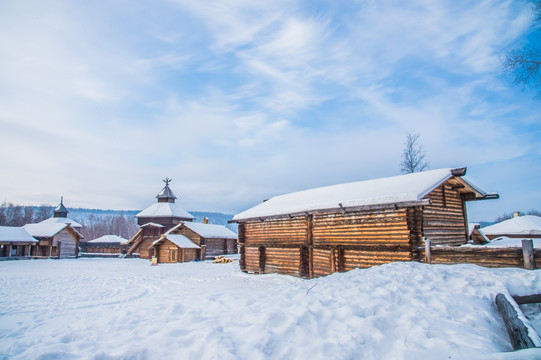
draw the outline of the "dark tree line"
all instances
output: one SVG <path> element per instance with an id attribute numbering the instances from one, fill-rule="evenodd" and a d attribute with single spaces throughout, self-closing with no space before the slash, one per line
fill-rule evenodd
<path id="1" fill-rule="evenodd" d="M 39 222 L 52 216 L 54 208 L 49 205 L 42 205 L 38 207 L 36 211 L 34 206 L 24 206 L 3 202 L 0 206 L 0 225 L 7 226 L 22 226 L 26 224 Z"/>
<path id="2" fill-rule="evenodd" d="M 139 230 L 134 216 L 124 215 L 117 215 L 86 213 L 84 214 L 75 214 L 69 217 L 83 226 L 81 232 L 85 240 L 91 240 L 106 235 L 117 235 L 127 239 L 131 238 Z M 0 226 L 22 226 L 26 224 L 40 222 L 53 216 L 54 207 L 49 205 L 44 204 L 38 207 L 30 206 L 24 206 L 3 202 L 0 206 Z"/>
<path id="3" fill-rule="evenodd" d="M 104 235 L 117 235 L 129 240 L 139 229 L 134 216 L 116 215 L 107 215 L 91 214 L 79 220 L 73 218 L 84 226 L 81 231 L 86 241 L 98 238 Z"/>

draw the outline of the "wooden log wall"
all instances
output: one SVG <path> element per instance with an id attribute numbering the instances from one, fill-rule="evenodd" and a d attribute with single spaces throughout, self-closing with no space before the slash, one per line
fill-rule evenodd
<path id="1" fill-rule="evenodd" d="M 296 276 L 300 276 L 300 248 L 265 248 L 265 262 L 264 273 L 278 273 Z"/>
<path id="2" fill-rule="evenodd" d="M 195 261 L 198 257 L 198 249 L 186 248 L 188 249 L 183 249 L 184 251 L 184 262 L 193 261 Z"/>
<path id="3" fill-rule="evenodd" d="M 212 259 L 216 257 L 217 256 L 227 254 L 227 244 L 226 239 L 206 239 L 206 259 Z"/>
<path id="4" fill-rule="evenodd" d="M 244 255 L 245 263 L 245 268 L 247 272 L 254 273 L 259 273 L 259 248 L 257 247 L 246 247 L 244 248 L 245 256 Z"/>
<path id="5" fill-rule="evenodd" d="M 524 262 L 522 248 L 503 248 L 461 247 L 431 247 L 431 260 L 432 264 L 463 264 L 461 263 L 475 264 L 480 266 L 492 268 L 509 267 L 513 267 L 524 268 Z M 541 249 L 534 249 L 534 255 L 536 264 L 541 264 Z M 419 250 L 424 258 L 424 248 Z"/>
<path id="6" fill-rule="evenodd" d="M 291 219 L 284 219 L 264 221 L 256 221 L 246 223 L 243 229 L 243 237 L 246 241 L 246 246 L 258 246 L 262 245 L 266 246 L 271 244 L 274 246 L 299 246 L 304 244 L 307 238 L 308 224 L 306 217 L 296 217 Z"/>
<path id="7" fill-rule="evenodd" d="M 143 240 L 141 241 L 137 247 L 134 252 L 140 254 L 140 258 L 145 259 L 149 259 L 151 256 L 149 248 L 152 244 L 153 242 L 157 240 L 157 238 L 155 237 L 151 237 L 143 236 Z"/>
<path id="8" fill-rule="evenodd" d="M 156 256 L 159 263 L 175 263 L 180 261 L 179 256 L 181 253 L 181 249 L 178 248 L 178 246 L 167 240 L 158 243 L 160 244 L 156 246 Z"/>
<path id="9" fill-rule="evenodd" d="M 401 209 L 397 210 L 385 210 L 369 212 L 365 212 L 347 213 L 343 215 L 339 213 L 327 214 L 313 214 L 313 227 L 312 231 L 313 243 L 314 247 L 341 246 L 347 246 L 347 245 L 364 247 L 369 246 L 402 246 L 409 247 L 410 243 L 410 231 L 408 227 L 406 209 Z"/>
<path id="10" fill-rule="evenodd" d="M 332 250 L 328 249 L 319 249 L 315 248 L 313 251 L 313 271 L 312 276 L 317 277 L 324 276 L 333 273 L 333 255 Z"/>
<path id="11" fill-rule="evenodd" d="M 238 254 L 237 241 L 236 239 L 228 239 L 226 240 L 227 244 L 226 246 L 227 248 L 227 254 Z"/>
<path id="12" fill-rule="evenodd" d="M 74 232 L 67 230 L 69 229 L 65 229 L 60 232 L 54 237 L 54 245 L 60 244 L 60 251 L 59 256 L 62 258 L 70 257 L 74 257 L 78 255 L 78 248 L 77 250 L 78 241 L 77 237 L 72 233 Z"/>
<path id="13" fill-rule="evenodd" d="M 424 207 L 423 216 L 423 235 L 431 240 L 433 245 L 461 245 L 467 243 L 467 222 L 463 198 L 456 188 L 446 182 L 441 186 L 432 191 L 426 198 L 430 199 L 431 204 Z"/>
<path id="14" fill-rule="evenodd" d="M 348 271 L 357 268 L 367 268 L 397 261 L 411 261 L 411 255 L 410 251 L 376 251 L 354 250 L 344 250 L 344 271 Z"/>

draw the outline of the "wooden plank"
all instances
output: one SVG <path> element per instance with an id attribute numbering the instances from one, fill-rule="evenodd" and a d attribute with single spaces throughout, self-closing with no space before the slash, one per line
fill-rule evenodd
<path id="1" fill-rule="evenodd" d="M 535 270 L 536 266 L 533 247 L 533 240 L 531 239 L 523 239 L 522 242 L 522 247 L 524 262 L 524 268 L 527 269 L 531 270 Z"/>
<path id="2" fill-rule="evenodd" d="M 526 319 L 524 315 L 516 303 L 500 292 L 496 297 L 495 301 L 502 316 L 510 339 L 513 347 L 516 350 L 536 347 L 535 342 L 541 343 L 541 340 L 533 328 L 524 323 L 523 319 Z M 535 334 L 531 334 L 532 331 Z"/>
<path id="3" fill-rule="evenodd" d="M 541 294 L 532 294 L 534 295 L 517 296 L 513 296 L 513 298 L 517 304 L 521 305 L 524 304 L 537 303 L 541 303 Z"/>

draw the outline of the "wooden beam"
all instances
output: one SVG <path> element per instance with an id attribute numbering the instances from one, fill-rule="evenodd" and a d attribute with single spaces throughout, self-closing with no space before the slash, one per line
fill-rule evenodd
<path id="1" fill-rule="evenodd" d="M 527 269 L 531 270 L 535 270 L 536 268 L 533 244 L 533 240 L 531 239 L 523 239 L 522 242 L 522 247 L 524 262 L 524 268 Z"/>
<path id="2" fill-rule="evenodd" d="M 431 264 L 431 240 L 426 238 L 424 238 L 425 246 L 425 261 L 427 264 Z"/>
<path id="3" fill-rule="evenodd" d="M 534 295 L 517 296 L 513 296 L 513 298 L 516 302 L 516 303 L 520 305 L 524 304 L 537 303 L 541 303 L 541 294 L 532 294 Z"/>
<path id="4" fill-rule="evenodd" d="M 524 315 L 514 300 L 509 298 L 500 292 L 496 297 L 495 301 L 502 316 L 511 342 L 514 349 L 517 350 L 531 348 L 536 348 L 536 343 L 541 343 L 539 336 L 531 326 L 531 325 L 524 323 L 523 319 L 526 319 Z"/>

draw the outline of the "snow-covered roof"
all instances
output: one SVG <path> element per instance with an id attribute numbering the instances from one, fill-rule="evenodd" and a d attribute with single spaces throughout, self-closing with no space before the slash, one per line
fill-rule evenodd
<path id="1" fill-rule="evenodd" d="M 68 227 L 72 229 L 76 234 L 83 238 L 82 234 L 81 234 L 69 224 L 65 223 L 47 223 L 41 222 L 36 224 L 30 224 L 24 225 L 24 229 L 34 237 L 53 237 L 57 234 L 63 230 Z"/>
<path id="2" fill-rule="evenodd" d="M 185 226 L 196 233 L 205 238 L 210 238 L 233 239 L 237 239 L 238 235 L 223 225 L 209 224 L 189 222 L 185 222 L 178 225 L 171 229 L 168 233 L 172 233 L 176 229 L 184 225 Z"/>
<path id="3" fill-rule="evenodd" d="M 446 168 L 403 175 L 316 188 L 292 193 L 273 197 L 266 201 L 234 216 L 233 221 L 252 219 L 281 215 L 299 215 L 305 212 L 324 210 L 338 210 L 346 208 L 382 205 L 423 204 L 428 202 L 423 198 L 436 188 L 449 179 L 455 177 L 459 178 L 468 190 L 475 193 L 476 199 L 480 199 L 498 196 L 494 194 L 488 194 L 483 191 L 461 176 L 465 174 L 466 169 L 454 169 Z"/>
<path id="4" fill-rule="evenodd" d="M 163 225 L 151 222 L 147 222 L 149 223 L 146 223 L 140 226 L 143 227 L 148 227 L 146 226 L 155 227 L 164 227 Z"/>
<path id="5" fill-rule="evenodd" d="M 74 228 L 82 228 L 82 225 L 75 221 L 69 218 L 65 217 L 53 217 L 44 220 L 39 223 L 39 224 L 58 223 L 69 224 Z"/>
<path id="6" fill-rule="evenodd" d="M 491 241 L 484 246 L 488 247 L 501 248 L 518 247 L 522 247 L 522 241 L 528 238 L 511 238 L 504 236 L 500 237 L 496 238 Z M 537 238 L 533 238 L 533 245 L 535 249 L 541 249 L 541 239 Z"/>
<path id="7" fill-rule="evenodd" d="M 104 236 L 91 240 L 88 242 L 99 243 L 123 243 L 128 241 L 128 240 L 119 236 L 115 235 L 104 235 Z"/>
<path id="8" fill-rule="evenodd" d="M 176 245 L 181 248 L 193 248 L 200 249 L 200 247 L 192 242 L 190 239 L 183 235 L 177 234 L 165 234 L 159 239 L 153 242 L 152 245 L 155 245 L 162 241 L 166 239 L 172 242 Z"/>
<path id="9" fill-rule="evenodd" d="M 493 225 L 481 228 L 485 235 L 532 235 L 541 234 L 541 217 L 533 215 L 526 215 L 512 218 Z"/>
<path id="10" fill-rule="evenodd" d="M 156 218 L 161 217 L 177 217 L 187 219 L 194 219 L 194 217 L 180 206 L 180 204 L 167 202 L 158 202 L 148 207 L 140 212 L 136 216 L 137 218 L 142 217 Z"/>
<path id="11" fill-rule="evenodd" d="M 38 242 L 30 233 L 26 231 L 24 227 L 0 226 L 0 242 L 26 242 L 24 243 L 33 242 Z"/>

